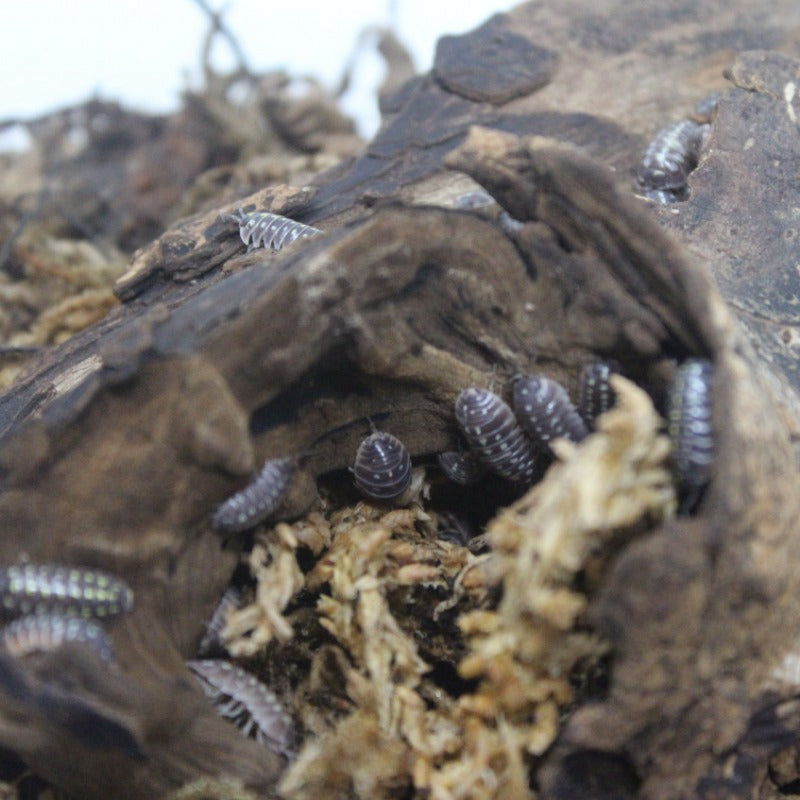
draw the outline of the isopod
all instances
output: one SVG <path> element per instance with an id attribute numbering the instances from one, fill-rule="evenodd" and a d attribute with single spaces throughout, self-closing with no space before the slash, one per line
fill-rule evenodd
<path id="1" fill-rule="evenodd" d="M 614 390 L 609 380 L 613 370 L 608 363 L 598 361 L 587 365 L 581 370 L 578 405 L 578 411 L 581 417 L 589 428 L 593 427 L 596 418 L 607 411 L 614 405 L 616 398 Z"/>
<path id="2" fill-rule="evenodd" d="M 682 120 L 671 124 L 659 131 L 649 145 L 638 169 L 636 179 L 638 187 L 643 191 L 658 190 L 671 190 L 679 200 L 678 194 L 685 188 L 687 176 L 697 165 L 700 153 L 709 129 L 709 125 L 697 123 L 691 120 Z"/>
<path id="3" fill-rule="evenodd" d="M 439 538 L 465 547 L 471 539 L 475 537 L 475 532 L 474 528 L 468 519 L 456 513 L 447 511 L 437 512 L 438 527 L 437 534 Z"/>
<path id="4" fill-rule="evenodd" d="M 204 656 L 223 650 L 221 635 L 231 612 L 239 609 L 242 604 L 241 592 L 231 585 L 224 593 L 213 613 L 198 647 L 197 654 Z"/>
<path id="5" fill-rule="evenodd" d="M 130 610 L 133 606 L 133 592 L 126 583 L 112 574 L 96 570 L 62 565 L 48 565 L 26 564 L 0 568 L 0 602 L 5 613 L 22 614 L 55 612 L 86 617 L 110 617 Z"/>
<path id="6" fill-rule="evenodd" d="M 0 630 L 0 646 L 15 657 L 22 657 L 34 652 L 53 650 L 69 642 L 76 642 L 90 646 L 106 661 L 113 661 L 114 655 L 110 637 L 98 623 L 78 616 L 56 613 L 27 614 L 17 619 Z"/>
<path id="7" fill-rule="evenodd" d="M 575 408 L 563 386 L 554 380 L 541 375 L 518 375 L 513 380 L 514 410 L 522 427 L 536 444 L 548 448 L 551 441 L 556 438 L 566 438 L 574 442 L 579 442 L 588 435 L 587 427 Z"/>
<path id="8" fill-rule="evenodd" d="M 475 484 L 481 479 L 485 472 L 483 465 L 477 455 L 471 452 L 451 451 L 438 453 L 437 458 L 439 466 L 448 478 L 455 483 L 465 486 Z"/>
<path id="9" fill-rule="evenodd" d="M 698 492 L 710 481 L 715 452 L 715 446 L 712 422 L 712 391 L 713 365 L 706 359 L 689 359 L 681 365 L 669 390 L 668 405 L 668 431 L 673 447 L 673 460 L 679 484 L 687 490 Z"/>
<path id="10" fill-rule="evenodd" d="M 224 660 L 190 660 L 186 664 L 198 678 L 206 695 L 210 698 L 220 715 L 233 721 L 245 736 L 254 736 L 257 741 L 266 745 L 271 750 L 290 758 L 294 752 L 294 728 L 292 720 L 274 693 L 255 677 L 238 667 Z"/>
<path id="11" fill-rule="evenodd" d="M 481 460 L 495 473 L 512 482 L 522 485 L 531 485 L 537 473 L 538 465 L 531 444 L 520 427 L 510 407 L 498 396 L 490 391 L 471 387 L 460 391 L 455 403 L 455 412 L 457 421 L 466 438 Z"/>
<path id="12" fill-rule="evenodd" d="M 234 214 L 227 215 L 227 219 L 237 222 L 241 240 L 248 245 L 248 253 L 262 245 L 276 252 L 300 238 L 309 238 L 322 232 L 318 229 L 283 216 L 263 211 L 246 212 L 241 208 Z"/>
<path id="13" fill-rule="evenodd" d="M 408 451 L 401 441 L 387 432 L 376 431 L 362 440 L 357 451 L 353 468 L 354 481 L 362 493 L 369 498 L 380 500 L 390 500 L 398 497 L 411 485 L 412 473 L 411 460 Z"/>
<path id="14" fill-rule="evenodd" d="M 296 458 L 289 457 L 267 460 L 258 475 L 243 489 L 232 496 L 218 507 L 213 516 L 212 523 L 215 530 L 222 533 L 235 533 L 248 530 L 266 519 L 277 509 L 286 493 L 294 473 Z"/>

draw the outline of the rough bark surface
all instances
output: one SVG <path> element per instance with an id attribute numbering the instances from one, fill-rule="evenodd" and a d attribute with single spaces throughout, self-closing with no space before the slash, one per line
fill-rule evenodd
<path id="1" fill-rule="evenodd" d="M 790 623 L 800 612 L 798 469 L 792 442 L 800 428 L 797 396 L 794 232 L 800 197 L 786 165 L 795 164 L 797 61 L 776 53 L 733 53 L 796 41 L 800 9 L 790 2 L 756 14 L 747 4 L 662 3 L 645 16 L 622 0 L 593 15 L 577 0 L 559 5 L 530 3 L 440 47 L 435 68 L 383 100 L 387 121 L 362 156 L 318 177 L 312 190 L 273 186 L 243 202 L 292 214 L 326 233 L 279 254 L 241 251 L 237 226 L 218 218 L 231 204 L 185 219 L 138 254 L 115 290 L 124 303 L 98 324 L 49 352 L 0 401 L 0 562 L 59 562 L 101 567 L 123 576 L 135 589 L 136 610 L 110 625 L 119 662 L 113 669 L 76 647 L 62 648 L 22 664 L 0 653 L 0 742 L 60 787 L 86 797 L 150 798 L 202 776 L 227 775 L 268 796 L 283 767 L 280 757 L 235 734 L 204 700 L 185 666 L 237 562 L 241 541 L 223 541 L 210 526 L 211 512 L 266 458 L 308 452 L 288 516 L 300 514 L 315 500 L 314 481 L 346 470 L 370 420 L 402 438 L 416 462 L 457 445 L 452 408 L 458 390 L 536 368 L 574 387 L 580 366 L 596 357 L 611 358 L 661 404 L 676 361 L 698 355 L 715 361 L 714 416 L 718 455 L 712 484 L 696 517 L 673 520 L 620 551 L 592 602 L 586 619 L 613 644 L 608 697 L 576 708 L 535 778 L 545 798 L 755 797 L 773 753 L 800 742 L 796 638 Z M 691 199 L 677 209 L 654 209 L 632 194 L 630 177 L 649 136 L 722 83 L 725 66 L 732 83 L 720 104 L 705 155 L 691 179 Z M 454 198 L 475 184 L 479 182 L 522 227 L 510 235 L 490 216 L 452 209 Z M 474 74 L 475 52 L 504 61 L 535 57 L 525 69 Z M 105 766 L 90 786 L 87 767 L 100 757 Z"/>

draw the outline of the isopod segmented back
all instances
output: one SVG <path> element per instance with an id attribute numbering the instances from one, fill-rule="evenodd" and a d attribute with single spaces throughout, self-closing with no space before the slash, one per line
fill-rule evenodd
<path id="1" fill-rule="evenodd" d="M 292 719 L 274 693 L 253 675 L 228 662 L 221 660 L 189 660 L 187 665 L 199 679 L 205 693 L 211 699 L 220 715 L 233 721 L 246 737 L 253 735 L 256 740 L 267 745 L 273 751 L 290 758 L 294 750 L 294 727 Z"/>
<path id="2" fill-rule="evenodd" d="M 536 477 L 538 466 L 531 444 L 520 427 L 511 409 L 499 396 L 488 390 L 471 387 L 461 391 L 455 402 L 455 411 L 457 422 L 469 443 L 487 467 L 505 479 L 521 485 L 530 485 Z"/>
<path id="3" fill-rule="evenodd" d="M 614 404 L 616 400 L 615 392 L 610 383 L 610 378 L 613 373 L 611 366 L 607 362 L 597 361 L 584 366 L 581 372 L 579 389 L 578 412 L 588 427 L 592 428 L 597 417 L 609 410 Z"/>
<path id="4" fill-rule="evenodd" d="M 708 124 L 699 124 L 691 120 L 685 119 L 668 125 L 659 131 L 649 145 L 638 168 L 636 180 L 640 190 L 669 190 L 675 193 L 685 187 L 688 174 L 696 167 L 701 150 L 709 129 Z"/>
<path id="5" fill-rule="evenodd" d="M 240 237 L 244 243 L 248 245 L 248 251 L 253 250 L 261 246 L 277 251 L 299 238 L 309 238 L 322 232 L 318 229 L 283 216 L 263 211 L 244 212 L 242 208 L 227 217 L 239 224 Z"/>
<path id="6" fill-rule="evenodd" d="M 410 454 L 401 441 L 387 432 L 377 431 L 362 440 L 357 451 L 353 471 L 355 484 L 365 496 L 379 500 L 390 500 L 398 497 L 411 485 L 412 473 Z"/>
<path id="7" fill-rule="evenodd" d="M 715 445 L 712 422 L 712 392 L 713 366 L 710 361 L 701 359 L 689 359 L 681 365 L 669 390 L 668 405 L 668 431 L 673 447 L 673 460 L 678 481 L 683 487 L 699 490 L 710 480 L 715 454 Z"/>
<path id="8" fill-rule="evenodd" d="M 266 519 L 277 509 L 286 493 L 294 473 L 296 459 L 291 457 L 268 460 L 255 478 L 243 489 L 232 496 L 218 507 L 212 518 L 212 524 L 215 530 L 222 533 L 235 533 L 248 530 Z"/>
<path id="9" fill-rule="evenodd" d="M 450 480 L 457 484 L 465 486 L 477 483 L 485 473 L 485 468 L 475 453 L 456 451 L 446 451 L 437 454 L 437 460 L 441 469 Z"/>
<path id="10" fill-rule="evenodd" d="M 63 565 L 26 564 L 0 567 L 0 604 L 5 614 L 23 614 L 53 612 L 88 617 L 110 617 L 130 610 L 133 606 L 133 592 L 126 583 L 112 574 L 102 571 Z"/>
<path id="11" fill-rule="evenodd" d="M 70 614 L 52 613 L 26 614 L 0 629 L 0 646 L 15 657 L 23 657 L 34 652 L 49 651 L 71 642 L 87 645 L 93 649 L 106 661 L 113 661 L 114 653 L 110 638 L 106 632 L 97 622 Z"/>
<path id="12" fill-rule="evenodd" d="M 521 425 L 534 442 L 545 449 L 549 449 L 550 442 L 557 438 L 566 438 L 574 442 L 579 442 L 588 435 L 587 427 L 571 402 L 566 390 L 556 381 L 541 375 L 517 375 L 513 382 L 514 410 Z"/>

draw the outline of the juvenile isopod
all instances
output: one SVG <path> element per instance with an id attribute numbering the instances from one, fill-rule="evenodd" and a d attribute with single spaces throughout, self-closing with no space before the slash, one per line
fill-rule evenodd
<path id="1" fill-rule="evenodd" d="M 294 728 L 292 720 L 274 693 L 255 677 L 236 666 L 222 660 L 190 660 L 186 664 L 198 678 L 206 695 L 210 698 L 220 715 L 233 721 L 245 736 L 252 736 L 271 750 L 289 758 L 294 754 Z"/>
<path id="2" fill-rule="evenodd" d="M 110 617 L 130 610 L 133 606 L 133 592 L 125 582 L 113 575 L 102 571 L 63 565 L 48 565 L 26 564 L 0 567 L 0 602 L 6 614 L 23 614 L 53 612 L 88 617 Z"/>
<path id="3" fill-rule="evenodd" d="M 255 478 L 243 489 L 232 496 L 218 507 L 213 516 L 212 523 L 215 530 L 221 533 L 236 533 L 250 529 L 266 519 L 278 508 L 288 489 L 297 461 L 295 457 L 269 459 Z"/>
<path id="4" fill-rule="evenodd" d="M 92 647 L 105 661 L 113 661 L 114 655 L 110 637 L 99 624 L 91 620 L 69 614 L 51 613 L 27 614 L 13 621 L 0 630 L 0 646 L 15 657 L 23 657 L 33 652 L 50 651 L 70 642 L 76 642 Z"/>
<path id="5" fill-rule="evenodd" d="M 575 408 L 563 386 L 554 380 L 541 375 L 517 375 L 513 382 L 514 410 L 521 425 L 535 443 L 548 450 L 551 441 L 556 438 L 566 438 L 574 442 L 579 442 L 588 435 L 587 427 Z"/>
<path id="6" fill-rule="evenodd" d="M 636 181 L 639 189 L 648 192 L 655 190 L 667 190 L 675 194 L 676 198 L 685 190 L 687 176 L 697 165 L 701 150 L 709 129 L 708 124 L 699 124 L 691 120 L 681 120 L 667 126 L 658 132 L 647 148 L 637 172 Z"/>
<path id="7" fill-rule="evenodd" d="M 512 482 L 527 486 L 534 482 L 538 467 L 531 444 L 520 427 L 511 409 L 499 396 L 488 390 L 471 387 L 461 391 L 456 399 L 455 408 L 456 419 L 467 440 L 483 462 L 495 473 Z"/>
<path id="8" fill-rule="evenodd" d="M 585 365 L 581 372 L 579 390 L 578 411 L 588 428 L 592 428 L 597 417 L 609 410 L 615 404 L 616 398 L 615 393 L 609 379 L 613 372 L 611 366 L 605 362 L 599 361 Z"/>
<path id="9" fill-rule="evenodd" d="M 477 483 L 485 473 L 485 469 L 477 455 L 472 452 L 448 451 L 437 454 L 438 464 L 446 476 L 455 483 L 466 486 Z"/>
<path id="10" fill-rule="evenodd" d="M 668 405 L 668 431 L 673 447 L 673 460 L 678 481 L 683 488 L 696 494 L 709 482 L 715 454 L 715 446 L 712 423 L 712 392 L 713 366 L 707 359 L 689 359 L 681 365 L 669 390 Z"/>
<path id="11" fill-rule="evenodd" d="M 387 432 L 375 431 L 360 443 L 356 454 L 353 470 L 355 484 L 364 495 L 370 498 L 380 500 L 390 500 L 398 497 L 410 486 L 412 478 L 412 466 L 409 452 L 400 440 Z"/>
<path id="12" fill-rule="evenodd" d="M 246 212 L 241 208 L 234 214 L 227 215 L 227 219 L 238 222 L 241 241 L 248 245 L 248 252 L 262 246 L 277 251 L 299 238 L 309 238 L 322 232 L 318 229 L 290 219 L 286 217 L 268 212 Z"/>

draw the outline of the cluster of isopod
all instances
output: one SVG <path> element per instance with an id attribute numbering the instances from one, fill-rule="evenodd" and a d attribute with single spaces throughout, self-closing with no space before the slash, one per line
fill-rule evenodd
<path id="1" fill-rule="evenodd" d="M 469 450 L 441 452 L 438 457 L 439 466 L 450 480 L 461 485 L 476 483 L 487 469 L 514 484 L 524 487 L 532 484 L 540 475 L 554 438 L 565 438 L 578 443 L 587 435 L 596 417 L 614 404 L 614 393 L 609 381 L 612 370 L 608 364 L 598 362 L 587 366 L 582 372 L 579 403 L 577 409 L 572 403 L 566 390 L 557 382 L 543 375 L 516 375 L 512 381 L 513 408 L 493 391 L 472 387 L 462 390 L 455 401 L 456 420 L 469 445 Z"/>
<path id="2" fill-rule="evenodd" d="M 109 636 L 98 621 L 119 615 L 133 608 L 133 592 L 124 581 L 107 572 L 63 565 L 26 564 L 0 567 L 0 608 L 5 617 L 17 617 L 0 630 L 0 647 L 18 658 L 33 652 L 51 650 L 69 642 L 78 642 L 93 648 L 104 660 L 113 660 L 113 649 Z"/>
<path id="3" fill-rule="evenodd" d="M 615 404 L 615 394 L 609 378 L 615 370 L 606 362 L 594 362 L 581 371 L 578 405 L 573 405 L 563 385 L 543 375 L 516 375 L 512 380 L 512 406 L 492 391 L 469 386 L 460 392 L 455 403 L 455 417 L 469 448 L 438 454 L 438 463 L 445 475 L 456 484 L 469 485 L 478 482 L 489 470 L 518 487 L 525 488 L 539 478 L 549 456 L 551 442 L 561 437 L 579 443 L 594 428 L 595 420 Z M 712 421 L 712 390 L 713 368 L 709 360 L 691 359 L 680 366 L 668 394 L 668 432 L 673 444 L 673 459 L 677 482 L 684 498 L 684 509 L 690 509 L 710 480 L 715 451 Z M 274 693 L 252 675 L 226 661 L 204 659 L 187 662 L 221 715 L 233 721 L 245 733 L 288 758 L 293 754 L 294 729 L 292 720 Z M 404 496 L 413 481 L 410 452 L 398 438 L 388 432 L 373 430 L 359 445 L 352 470 L 356 487 L 368 498 L 388 503 Z M 280 458 L 268 460 L 253 481 L 218 507 L 212 522 L 219 532 L 232 533 L 247 530 L 270 517 L 277 510 L 290 484 L 297 458 Z M 200 648 L 201 656 L 219 648 L 219 633 L 231 609 L 241 601 L 235 590 L 227 591 L 212 619 Z M 468 520 L 446 512 L 442 516 L 442 537 L 469 547 L 474 533 Z M 23 609 L 41 601 L 36 592 L 8 588 L 0 580 L 0 596 L 7 607 Z M 31 583 L 44 585 L 47 572 L 35 574 Z M 125 606 L 117 589 L 114 608 Z M 92 607 L 112 609 L 111 599 Z M 87 607 L 82 599 L 75 608 L 82 613 Z"/>
<path id="4" fill-rule="evenodd" d="M 596 418 L 613 406 L 615 399 L 610 380 L 612 369 L 607 363 L 599 362 L 585 366 L 581 374 L 578 407 L 573 405 L 564 387 L 555 381 L 542 375 L 518 375 L 512 379 L 512 407 L 492 391 L 472 387 L 462 390 L 455 402 L 456 420 L 469 445 L 469 450 L 440 453 L 438 457 L 439 466 L 450 480 L 461 485 L 477 483 L 488 470 L 521 487 L 527 487 L 537 479 L 549 454 L 550 443 L 558 437 L 578 443 L 590 432 Z M 683 510 L 691 509 L 710 480 L 714 461 L 715 449 L 712 421 L 712 391 L 713 369 L 711 362 L 701 359 L 689 359 L 680 366 L 669 389 L 667 401 L 668 431 L 673 447 L 673 465 Z"/>
<path id="5" fill-rule="evenodd" d="M 262 246 L 277 252 L 298 239 L 307 239 L 322 232 L 318 229 L 283 216 L 264 211 L 258 211 L 246 212 L 241 208 L 234 214 L 225 215 L 225 219 L 235 222 L 239 225 L 239 232 L 241 240 L 248 246 L 248 252 Z"/>

